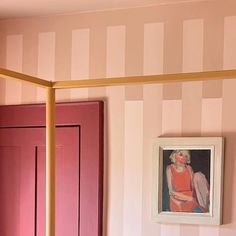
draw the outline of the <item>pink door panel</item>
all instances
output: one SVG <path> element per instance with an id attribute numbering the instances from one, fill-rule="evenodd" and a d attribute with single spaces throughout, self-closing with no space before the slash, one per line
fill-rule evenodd
<path id="1" fill-rule="evenodd" d="M 0 129 L 0 171 L 1 175 L 0 182 L 0 192 L 1 190 L 0 199 L 0 235 L 7 236 L 30 236 L 34 235 L 35 207 L 35 144 L 31 141 L 38 138 L 38 132 L 32 129 L 23 128 L 21 129 Z"/>
<path id="2" fill-rule="evenodd" d="M 56 150 L 57 159 L 56 170 L 56 236 L 102 236 L 102 209 L 103 177 L 103 102 L 85 102 L 83 103 L 71 103 L 57 104 L 56 109 L 56 123 L 57 127 Z M 0 212 L 0 236 L 45 236 L 45 226 L 45 135 L 45 105 L 21 105 L 19 106 L 0 106 L 0 178 L 0 190 L 7 194 L 0 196 L 0 206 L 3 213 Z M 4 133 L 6 129 L 11 135 Z M 8 171 L 9 167 L 14 173 Z M 14 186 L 14 188 L 9 188 L 9 185 Z M 17 130 L 18 134 L 12 133 Z"/>
<path id="3" fill-rule="evenodd" d="M 56 236 L 62 236 L 67 235 L 74 236 L 78 236 L 79 216 L 78 217 L 79 209 L 79 149 L 78 151 L 79 143 L 79 127 L 64 127 L 62 128 L 57 128 L 56 133 L 57 138 L 56 141 Z M 37 170 L 38 168 L 37 178 L 37 236 L 45 236 L 45 192 L 46 158 L 46 150 L 45 146 L 37 146 Z"/>

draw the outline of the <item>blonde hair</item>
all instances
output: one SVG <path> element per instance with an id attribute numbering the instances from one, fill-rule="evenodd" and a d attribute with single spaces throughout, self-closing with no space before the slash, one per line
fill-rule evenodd
<path id="1" fill-rule="evenodd" d="M 175 150 L 171 153 L 170 157 L 169 157 L 172 163 L 175 163 L 175 159 L 176 155 L 181 155 L 186 157 L 186 161 L 185 163 L 189 164 L 191 162 L 190 153 L 188 150 Z"/>

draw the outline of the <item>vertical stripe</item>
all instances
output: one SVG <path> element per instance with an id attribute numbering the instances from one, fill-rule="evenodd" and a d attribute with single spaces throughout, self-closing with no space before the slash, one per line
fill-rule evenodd
<path id="1" fill-rule="evenodd" d="M 221 98 L 222 96 L 222 91 L 223 81 L 220 79 L 217 80 L 203 81 L 203 90 L 202 92 L 203 98 Z"/>
<path id="2" fill-rule="evenodd" d="M 180 100 L 182 97 L 182 83 L 180 82 L 174 83 L 175 82 L 171 83 L 164 83 L 163 86 L 163 99 L 166 100 Z"/>
<path id="3" fill-rule="evenodd" d="M 38 41 L 38 37 L 36 33 L 28 29 L 26 29 L 26 31 L 24 35 L 23 48 L 23 70 L 22 68 L 23 73 L 34 76 L 38 75 L 37 74 L 37 55 L 38 51 L 37 49 Z M 36 86 L 26 82 L 22 82 L 22 103 L 34 103 L 36 102 L 37 92 L 37 88 Z"/>
<path id="4" fill-rule="evenodd" d="M 182 132 L 183 136 L 200 136 L 201 132 L 201 124 L 202 92 L 202 83 L 201 81 L 198 81 L 194 82 L 189 82 L 183 83 L 182 106 Z M 183 236 L 199 236 L 199 226 L 197 225 L 181 225 L 180 228 L 180 235 Z"/>
<path id="5" fill-rule="evenodd" d="M 55 37 L 55 76 L 55 80 L 60 81 L 70 80 L 71 78 L 71 49 L 72 37 L 70 28 L 66 21 L 62 23 L 61 23 L 59 27 L 56 28 Z M 61 89 L 56 91 L 56 100 L 59 101 L 64 101 L 68 99 L 70 95 L 70 90 L 66 89 Z"/>
<path id="6" fill-rule="evenodd" d="M 162 103 L 162 135 L 172 135 L 181 136 L 182 122 L 182 102 L 179 100 L 164 100 Z"/>
<path id="7" fill-rule="evenodd" d="M 98 78 L 104 78 L 106 75 L 106 27 L 103 25 L 96 25 L 90 28 L 90 47 L 89 52 L 90 50 L 89 63 L 89 76 L 91 79 Z M 88 94 L 89 98 L 93 98 L 96 99 L 100 97 L 104 97 L 106 91 L 107 90 L 103 87 L 99 88 L 89 88 L 88 90 Z"/>
<path id="8" fill-rule="evenodd" d="M 182 59 L 183 49 L 182 51 L 183 45 L 182 46 L 183 33 L 182 35 L 183 30 L 182 21 L 181 21 L 174 19 L 169 19 L 165 22 L 164 41 L 164 62 L 163 67 L 164 73 L 178 73 L 182 71 Z M 181 83 L 177 83 L 173 84 L 169 83 L 171 84 L 164 84 L 163 87 L 163 95 L 164 99 L 181 99 L 182 90 L 182 86 Z M 168 92 L 169 91 L 174 91 L 174 93 L 171 92 L 170 97 Z"/>
<path id="9" fill-rule="evenodd" d="M 143 24 L 139 22 L 134 21 L 130 21 L 126 26 L 127 30 L 126 37 L 126 76 L 142 75 L 143 73 L 143 57 L 144 37 L 144 31 Z"/>
<path id="10" fill-rule="evenodd" d="M 206 236 L 210 235 L 219 236 L 219 227 L 215 226 L 217 227 L 202 226 L 198 227 L 200 228 L 199 232 L 199 236 Z"/>
<path id="11" fill-rule="evenodd" d="M 183 45 L 183 36 L 182 32 L 183 32 L 182 20 L 177 20 L 174 18 L 170 18 L 169 20 L 165 22 L 164 41 L 164 72 L 167 73 L 177 73 L 181 72 L 182 68 L 182 59 L 183 49 L 182 51 Z"/>
<path id="12" fill-rule="evenodd" d="M 223 62 L 224 32 L 224 22 L 223 18 L 224 17 L 219 14 L 209 17 L 205 18 L 204 23 L 204 59 L 203 68 L 206 72 L 207 71 L 221 70 L 223 66 Z M 219 81 L 203 81 L 203 97 L 221 97 L 222 95 L 222 81 L 218 80 Z M 212 91 L 206 88 L 208 88 L 208 87 L 212 88 L 216 87 L 221 88 L 218 90 L 214 90 L 216 91 L 212 93 Z M 211 91 L 211 92 L 207 92 L 207 91 Z"/>
<path id="13" fill-rule="evenodd" d="M 13 70 L 18 72 L 22 72 L 23 51 L 23 36 L 21 35 L 11 35 L 7 36 L 7 44 L 6 61 L 6 65 L 7 69 Z M 21 82 L 14 80 L 7 80 L 6 83 L 6 96 L 5 100 L 6 104 L 19 104 L 21 101 Z"/>
<path id="14" fill-rule="evenodd" d="M 213 135 L 219 135 L 221 134 L 222 126 L 221 128 L 222 118 L 221 116 L 222 112 L 222 99 L 220 98 L 217 98 L 213 99 L 203 99 L 202 102 L 202 122 L 201 127 L 202 135 L 208 135 L 206 134 Z"/>
<path id="15" fill-rule="evenodd" d="M 111 235 L 118 236 L 122 235 L 123 229 L 123 217 L 124 175 L 124 105 L 125 90 L 123 86 L 119 87 L 109 87 L 106 89 L 108 98 L 108 131 L 109 143 L 108 154 L 109 158 L 108 175 L 108 207 L 108 216 L 107 235 Z M 125 26 L 107 27 L 107 41 L 106 64 L 106 77 L 124 76 L 125 70 L 124 66 L 125 64 Z M 110 217 L 115 215 L 117 217 Z"/>
<path id="16" fill-rule="evenodd" d="M 221 135 L 222 125 L 222 99 L 220 98 L 217 98 L 213 99 L 203 99 L 202 102 L 202 121 L 201 132 L 203 136 L 211 135 L 219 136 Z M 200 226 L 199 236 L 203 236 L 211 234 L 212 235 L 219 235 L 219 227 L 211 228 L 213 227 L 205 226 Z"/>
<path id="17" fill-rule="evenodd" d="M 152 144 L 151 140 L 161 135 L 162 127 L 161 128 L 162 120 L 162 85 L 158 84 L 153 84 L 151 85 L 144 85 L 144 99 L 143 104 L 144 102 L 143 114 L 144 118 L 143 125 L 144 123 L 143 132 L 143 146 L 144 144 L 143 151 L 143 193 L 142 216 L 142 236 L 153 236 L 160 235 L 160 225 L 154 222 L 150 218 L 151 197 L 152 187 Z"/>
<path id="18" fill-rule="evenodd" d="M 131 236 L 129 235 L 141 236 L 142 230 L 142 178 L 143 144 L 143 102 L 139 101 L 129 101 L 125 103 L 125 144 L 124 177 L 124 194 L 123 217 L 123 236 Z"/>
<path id="19" fill-rule="evenodd" d="M 188 20 L 184 21 L 183 26 L 183 71 L 186 72 L 192 72 L 196 71 L 197 72 L 202 71 L 203 61 L 203 20 L 201 19 L 197 19 L 195 20 Z"/>
<path id="20" fill-rule="evenodd" d="M 235 69 L 236 67 L 236 27 L 235 29 L 236 21 L 236 16 L 232 16 L 228 17 L 225 17 L 224 26 L 224 69 Z"/>
<path id="21" fill-rule="evenodd" d="M 182 112 L 183 116 L 182 117 L 182 131 L 184 136 L 186 135 L 190 135 L 195 136 L 193 135 L 199 136 L 201 132 L 201 117 L 202 97 L 202 83 L 201 81 L 198 81 L 194 82 L 189 82 L 183 83 L 182 106 L 183 104 Z"/>
<path id="22" fill-rule="evenodd" d="M 215 14 L 210 17 L 208 15 L 208 17 L 204 19 L 204 55 L 203 60 L 204 58 L 203 67 L 204 65 L 203 71 L 208 71 L 221 70 L 223 66 L 223 56 L 224 34 L 224 24 L 223 17 L 219 14 Z"/>
<path id="23" fill-rule="evenodd" d="M 164 23 L 149 23 L 144 25 L 144 74 L 147 75 L 158 74 L 162 74 L 163 72 L 163 57 L 164 37 Z"/>
<path id="24" fill-rule="evenodd" d="M 106 76 L 109 77 L 123 77 L 125 74 L 125 40 L 126 34 L 125 30 L 126 30 L 125 26 L 114 26 L 112 27 L 107 27 L 107 43 L 106 64 Z"/>
<path id="25" fill-rule="evenodd" d="M 126 27 L 127 31 L 126 36 L 126 62 L 125 67 L 126 65 L 125 72 L 126 76 L 142 75 L 143 73 L 143 62 L 144 34 L 144 30 L 143 23 L 141 22 L 135 21 L 133 19 L 128 22 Z M 127 86 L 125 89 L 125 95 L 127 100 L 142 100 L 143 96 L 143 86 L 141 85 L 137 85 L 135 86 Z"/>
<path id="26" fill-rule="evenodd" d="M 90 78 L 104 78 L 105 76 L 106 71 L 105 67 L 106 63 L 106 30 L 105 26 L 94 26 L 96 27 L 91 27 L 90 32 L 90 55 L 89 59 L 90 63 Z"/>
<path id="27" fill-rule="evenodd" d="M 77 29 L 72 31 L 72 44 L 71 65 L 71 79 L 73 80 L 88 79 L 89 77 L 89 52 L 90 54 L 89 48 L 90 34 L 90 30 L 88 29 Z M 70 94 L 71 99 L 86 98 L 88 98 L 88 89 L 86 88 L 81 89 L 73 88 L 75 89 L 71 89 L 71 96 Z"/>
<path id="28" fill-rule="evenodd" d="M 55 33 L 53 32 L 48 32 L 44 33 L 39 33 L 38 46 L 38 77 L 48 80 L 52 80 L 53 82 L 55 75 Z M 45 101 L 45 89 L 39 88 L 37 88 L 37 100 L 38 102 Z"/>
<path id="29" fill-rule="evenodd" d="M 162 103 L 162 135 L 168 136 L 169 135 L 181 136 L 182 122 L 182 102 L 179 100 L 164 100 Z M 180 236 L 180 225 L 171 225 L 161 224 L 161 231 L 160 235 L 163 236 L 170 236 L 168 235 L 176 236 Z"/>
<path id="30" fill-rule="evenodd" d="M 107 89 L 107 96 L 109 97 L 108 108 L 108 135 L 109 139 L 108 146 L 108 155 L 109 159 L 107 168 L 108 172 L 105 181 L 105 186 L 108 192 L 107 201 L 104 203 L 108 205 L 107 212 L 108 219 L 107 222 L 107 235 L 118 236 L 122 235 L 123 229 L 123 203 L 124 169 L 124 87 L 111 87 Z"/>
<path id="31" fill-rule="evenodd" d="M 160 235 L 163 236 L 181 236 L 180 231 L 180 227 L 179 225 L 165 224 L 161 224 L 161 231 Z"/>
<path id="32" fill-rule="evenodd" d="M 183 26 L 183 72 L 187 72 L 202 71 L 203 65 L 203 19 L 197 19 L 195 20 L 188 20 L 184 21 Z M 190 82 L 186 83 L 183 83 L 182 88 L 182 132 L 184 136 L 199 136 L 201 129 L 201 109 L 202 87 L 202 82 Z M 199 227 L 190 225 L 180 225 L 180 236 L 187 236 L 190 234 L 193 236 L 199 236 Z"/>

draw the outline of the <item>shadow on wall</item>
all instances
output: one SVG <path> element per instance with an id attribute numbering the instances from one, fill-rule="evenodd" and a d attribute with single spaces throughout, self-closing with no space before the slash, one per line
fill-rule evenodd
<path id="1" fill-rule="evenodd" d="M 236 133 L 224 133 L 222 134 L 225 139 L 225 143 L 224 147 L 225 151 L 224 162 L 224 171 L 223 200 L 223 224 L 228 224 L 232 222 L 232 217 L 233 211 L 232 213 L 233 208 L 232 207 L 234 199 L 233 200 L 233 195 L 236 190 L 234 188 L 233 183 L 235 178 L 234 174 L 235 170 L 234 165 L 235 167 L 236 157 Z"/>

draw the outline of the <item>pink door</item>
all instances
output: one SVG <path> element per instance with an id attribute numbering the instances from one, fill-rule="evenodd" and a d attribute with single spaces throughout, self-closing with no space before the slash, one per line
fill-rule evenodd
<path id="1" fill-rule="evenodd" d="M 102 119 L 103 104 L 100 102 L 93 102 L 89 103 L 79 103 L 61 104 L 57 105 L 56 118 L 57 127 L 56 132 L 56 236 L 62 236 L 66 235 L 71 236 L 98 236 L 102 235 L 102 151 L 103 117 Z M 0 194 L 0 236 L 45 236 L 45 129 L 44 127 L 45 107 L 41 105 L 29 106 L 4 106 L 0 107 L 0 189 L 3 194 Z"/>

